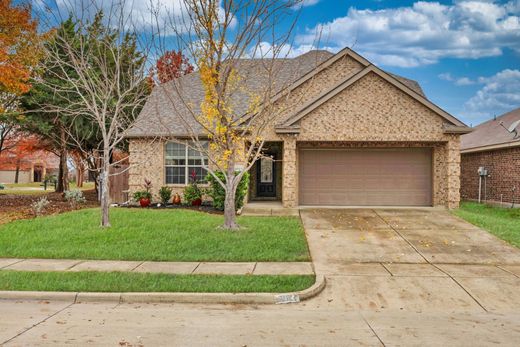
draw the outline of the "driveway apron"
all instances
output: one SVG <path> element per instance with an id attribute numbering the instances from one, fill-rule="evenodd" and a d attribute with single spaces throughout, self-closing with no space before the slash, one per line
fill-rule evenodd
<path id="1" fill-rule="evenodd" d="M 448 211 L 435 209 L 305 209 L 300 212 L 304 224 L 316 273 L 326 275 L 328 285 L 323 294 L 311 301 L 320 306 L 339 305 L 346 309 L 381 311 L 392 309 L 420 312 L 512 312 L 520 310 L 520 296 L 513 294 L 520 286 L 520 279 L 517 269 L 520 265 L 520 250 L 512 246 L 481 229 L 451 215 Z"/>

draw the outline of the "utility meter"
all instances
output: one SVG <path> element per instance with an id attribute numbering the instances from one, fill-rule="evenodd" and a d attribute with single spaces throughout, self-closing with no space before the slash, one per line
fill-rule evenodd
<path id="1" fill-rule="evenodd" d="M 482 176 L 488 176 L 488 171 L 485 167 L 481 166 L 483 167 L 479 167 L 478 172 L 479 175 Z"/>

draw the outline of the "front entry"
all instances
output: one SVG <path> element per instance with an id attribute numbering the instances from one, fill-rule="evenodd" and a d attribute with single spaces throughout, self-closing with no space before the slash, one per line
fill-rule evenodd
<path id="1" fill-rule="evenodd" d="M 268 157 L 264 157 L 259 160 L 256 165 L 257 171 L 256 175 L 257 177 L 257 188 L 256 197 L 276 197 L 276 167 L 275 162 L 276 158 L 275 154 L 268 154 L 267 153 Z"/>

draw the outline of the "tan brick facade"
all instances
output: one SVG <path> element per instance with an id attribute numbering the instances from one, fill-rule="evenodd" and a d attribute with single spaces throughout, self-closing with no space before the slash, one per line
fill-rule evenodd
<path id="1" fill-rule="evenodd" d="M 433 205 L 454 208 L 459 205 L 460 147 L 459 135 L 445 134 L 443 126 L 448 122 L 437 113 L 376 74 L 370 73 L 365 76 L 313 110 L 299 121 L 300 131 L 296 134 L 276 134 L 275 127 L 276 123 L 266 130 L 265 137 L 267 141 L 283 141 L 282 188 L 282 202 L 285 207 L 294 207 L 298 205 L 298 148 L 302 146 L 353 147 L 432 147 L 433 175 L 432 189 L 433 195 Z M 312 99 L 328 90 L 340 80 L 361 70 L 363 66 L 349 56 L 339 60 L 296 89 L 294 93 L 279 100 L 280 120 L 284 119 L 301 103 Z M 164 184 L 163 147 L 152 148 L 143 141 L 132 139 L 130 148 L 132 164 L 148 163 L 144 170 L 133 166 L 130 172 L 130 189 L 135 190 L 146 176 L 153 180 L 155 189 Z"/>

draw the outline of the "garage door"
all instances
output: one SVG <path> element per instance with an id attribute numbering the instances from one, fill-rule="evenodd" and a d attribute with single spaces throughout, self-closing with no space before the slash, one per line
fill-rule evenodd
<path id="1" fill-rule="evenodd" d="M 432 202 L 432 160 L 431 149 L 415 148 L 408 149 L 363 149 L 355 150 L 333 149 L 329 150 L 301 149 L 299 155 L 299 187 L 300 205 L 334 205 L 431 206 Z"/>

